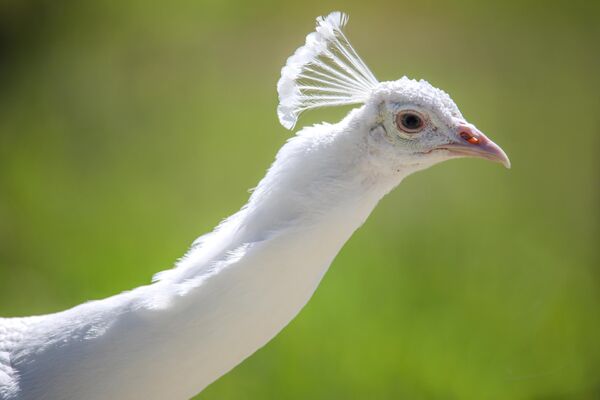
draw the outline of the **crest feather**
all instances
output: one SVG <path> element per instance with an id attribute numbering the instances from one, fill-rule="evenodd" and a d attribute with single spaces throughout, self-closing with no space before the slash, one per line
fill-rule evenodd
<path id="1" fill-rule="evenodd" d="M 300 114 L 306 110 L 321 107 L 362 103 L 366 100 L 374 86 L 378 84 L 377 80 L 352 47 L 342 30 L 348 20 L 348 15 L 341 12 L 333 12 L 325 17 L 318 17 L 316 30 L 307 36 L 304 46 L 300 47 L 287 61 L 281 72 L 281 76 L 277 86 L 279 97 L 278 116 L 281 124 L 288 129 L 292 129 L 295 125 Z"/>

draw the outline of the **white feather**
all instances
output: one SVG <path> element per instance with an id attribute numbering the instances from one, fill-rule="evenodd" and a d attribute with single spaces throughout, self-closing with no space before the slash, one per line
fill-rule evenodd
<path id="1" fill-rule="evenodd" d="M 342 30 L 348 20 L 348 16 L 340 12 L 332 12 L 326 17 L 318 17 L 316 30 L 307 36 L 305 45 L 299 48 L 287 61 L 281 72 L 281 77 L 277 85 L 279 97 L 278 115 L 280 122 L 285 128 L 290 129 L 294 127 L 299 116 L 304 110 L 321 107 L 363 103 L 368 97 L 372 90 L 379 82 L 358 55 L 344 34 Z"/>
<path id="2" fill-rule="evenodd" d="M 89 302 L 59 313 L 30 318 L 0 319 L 0 400 L 100 400 L 104 399 L 137 400 L 187 399 L 193 396 L 269 341 L 297 314 L 310 298 L 331 262 L 344 243 L 363 222 L 382 196 L 394 186 L 400 178 L 390 181 L 370 178 L 363 111 L 357 110 L 337 125 L 322 125 L 305 129 L 293 138 L 280 150 L 275 162 L 241 211 L 226 219 L 217 230 L 203 238 L 178 265 L 153 284 L 101 300 Z"/>

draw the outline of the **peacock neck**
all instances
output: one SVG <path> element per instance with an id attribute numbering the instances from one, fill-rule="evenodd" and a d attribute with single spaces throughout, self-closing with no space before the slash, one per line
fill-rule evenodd
<path id="1" fill-rule="evenodd" d="M 207 237 L 201 238 L 176 268 L 159 276 L 158 287 L 169 293 L 161 312 L 165 319 L 161 324 L 164 328 L 177 327 L 176 337 L 159 345 L 179 363 L 186 359 L 192 375 L 180 380 L 181 387 L 195 383 L 190 392 L 197 391 L 228 371 L 265 344 L 291 321 L 309 300 L 337 253 L 352 234 L 365 220 L 381 198 L 397 183 L 393 180 L 383 181 L 364 171 L 364 145 L 348 135 L 335 136 L 301 136 L 291 141 L 280 151 L 274 164 L 253 193 L 247 205 Z"/>
<path id="2" fill-rule="evenodd" d="M 102 300 L 85 304 L 40 320 L 39 331 L 45 337 L 52 331 L 52 343 L 41 349 L 48 364 L 40 369 L 45 374 L 28 373 L 22 382 L 34 399 L 41 390 L 51 398 L 124 399 L 188 399 L 227 372 L 264 345 L 288 324 L 309 300 L 332 261 L 346 241 L 368 216 L 378 202 L 401 178 L 381 179 L 370 172 L 363 153 L 369 149 L 352 131 L 334 132 L 336 126 L 321 126 L 328 132 L 305 132 L 286 144 L 278 154 L 275 162 L 242 209 L 224 222 L 213 232 L 201 238 L 175 268 L 158 274 L 154 284 Z M 66 360 L 77 357 L 78 363 L 53 365 L 55 359 Z M 79 397 L 67 396 L 66 392 L 86 394 Z M 69 328 L 57 322 L 73 321 Z M 62 340 L 79 336 L 86 340 Z"/>
<path id="3" fill-rule="evenodd" d="M 361 120 L 359 109 L 337 125 L 319 125 L 302 131 L 282 147 L 269 171 L 253 191 L 247 204 L 238 212 L 221 223 L 213 232 L 198 239 L 187 254 L 174 269 L 157 274 L 156 279 L 161 280 L 167 279 L 184 282 L 200 277 L 216 263 L 221 261 L 241 247 L 260 242 L 282 235 L 312 228 L 322 231 L 338 217 L 334 225 L 338 236 L 348 238 L 365 220 L 380 199 L 402 180 L 402 173 L 383 175 L 376 170 L 370 162 L 368 133 L 366 126 L 355 126 L 350 128 L 356 120 Z"/>

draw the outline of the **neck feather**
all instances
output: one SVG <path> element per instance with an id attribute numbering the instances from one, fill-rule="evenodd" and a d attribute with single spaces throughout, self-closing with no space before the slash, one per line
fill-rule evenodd
<path id="1" fill-rule="evenodd" d="M 323 224 L 329 217 L 346 211 L 344 228 L 348 236 L 361 225 L 380 199 L 401 181 L 403 174 L 383 176 L 374 168 L 368 155 L 369 150 L 368 127 L 354 124 L 355 119 L 352 112 L 348 118 L 336 125 L 319 125 L 304 129 L 291 139 L 280 149 L 272 166 L 253 192 L 247 204 L 238 212 L 225 220 L 212 232 L 197 239 L 188 253 L 178 263 L 176 268 L 158 273 L 154 279 L 159 281 L 188 282 L 192 279 L 203 280 L 205 273 L 213 271 L 212 265 L 230 256 L 242 247 L 284 234 L 288 231 L 297 231 Z"/>
<path id="2" fill-rule="evenodd" d="M 32 343 L 47 337 L 55 338 L 40 351 L 37 371 L 61 371 L 54 375 L 27 372 L 22 383 L 28 393 L 45 393 L 54 398 L 76 399 L 68 394 L 77 392 L 75 386 L 89 399 L 117 398 L 122 399 L 190 398 L 264 345 L 291 321 L 311 297 L 333 259 L 350 236 L 364 221 L 380 199 L 400 181 L 401 176 L 383 177 L 375 173 L 369 162 L 367 132 L 349 118 L 336 125 L 322 125 L 303 130 L 281 149 L 274 163 L 242 209 L 219 225 L 215 231 L 200 238 L 174 269 L 157 274 L 154 284 L 99 301 L 87 303 L 61 313 L 42 318 L 31 335 Z M 73 337 L 86 337 L 86 340 L 69 340 Z M 64 320 L 75 322 L 65 327 Z M 56 366 L 57 358 L 65 362 Z"/>

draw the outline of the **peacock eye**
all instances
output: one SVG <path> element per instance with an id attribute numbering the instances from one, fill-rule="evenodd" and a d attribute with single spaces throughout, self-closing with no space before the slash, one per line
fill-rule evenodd
<path id="1" fill-rule="evenodd" d="M 396 116 L 396 124 L 398 128 L 407 133 L 416 133 L 421 131 L 425 125 L 423 117 L 414 111 L 400 111 Z"/>

